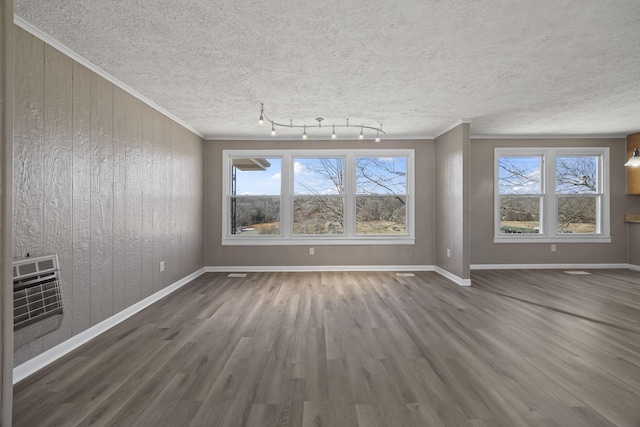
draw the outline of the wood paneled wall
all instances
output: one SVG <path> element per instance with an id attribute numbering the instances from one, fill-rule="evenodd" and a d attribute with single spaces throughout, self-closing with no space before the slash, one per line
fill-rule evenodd
<path id="1" fill-rule="evenodd" d="M 15 122 L 13 252 L 15 258 L 58 252 L 66 312 L 61 329 L 15 350 L 15 363 L 19 364 L 100 322 L 204 266 L 203 256 L 203 142 L 201 138 L 20 28 L 15 27 Z M 165 261 L 165 272 L 159 272 L 159 261 Z"/>

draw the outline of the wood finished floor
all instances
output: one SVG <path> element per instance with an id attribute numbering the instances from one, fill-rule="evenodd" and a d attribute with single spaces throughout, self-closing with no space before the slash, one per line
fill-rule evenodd
<path id="1" fill-rule="evenodd" d="M 416 277 L 400 277 L 388 272 L 326 273 L 251 273 L 245 278 L 231 278 L 219 273 L 208 273 L 14 387 L 14 426 L 81 425 L 139 426 L 474 426 L 640 426 L 640 273 L 626 270 L 592 270 L 590 275 L 571 275 L 558 271 L 474 271 L 471 288 L 460 288 L 433 272 L 416 273 Z"/>

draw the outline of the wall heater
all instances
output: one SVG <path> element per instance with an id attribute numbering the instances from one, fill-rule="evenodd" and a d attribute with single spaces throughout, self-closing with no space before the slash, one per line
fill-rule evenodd
<path id="1" fill-rule="evenodd" d="M 62 321 L 63 311 L 63 305 L 62 294 L 59 280 L 58 261 L 57 254 L 20 259 L 13 262 L 14 323 L 14 346 L 17 348 L 30 342 L 41 336 L 58 329 Z"/>

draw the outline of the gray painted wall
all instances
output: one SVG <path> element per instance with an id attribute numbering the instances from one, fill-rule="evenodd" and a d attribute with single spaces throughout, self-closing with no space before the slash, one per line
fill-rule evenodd
<path id="1" fill-rule="evenodd" d="M 468 164 L 469 150 L 469 124 L 464 122 L 435 139 L 435 159 L 436 209 L 435 222 L 436 226 L 435 253 L 435 264 L 439 267 L 462 279 L 470 279 L 469 260 L 469 239 L 468 235 L 469 221 L 468 204 L 469 182 L 469 168 Z M 451 251 L 447 257 L 447 249 Z"/>
<path id="2" fill-rule="evenodd" d="M 65 313 L 61 329 L 15 350 L 15 363 L 20 364 L 203 267 L 203 168 L 204 148 L 202 139 L 20 28 L 15 27 L 16 43 L 15 122 L 13 248 L 13 257 L 35 256 L 46 253 L 59 253 Z M 159 272 L 159 261 L 165 261 L 165 272 Z"/>
<path id="3" fill-rule="evenodd" d="M 629 263 L 628 240 L 628 226 L 623 220 L 626 213 L 638 206 L 640 196 L 625 196 L 625 139 L 582 139 L 472 139 L 471 144 L 471 180 L 473 187 L 470 194 L 471 206 L 471 264 L 542 264 L 565 263 Z M 611 244 L 601 243 L 576 243 L 556 244 L 557 252 L 550 252 L 550 243 L 515 244 L 493 243 L 494 223 L 494 204 L 493 181 L 494 147 L 548 147 L 546 146 L 567 147 L 577 146 L 588 147 L 610 147 L 611 229 L 612 240 Z M 637 250 L 632 250 L 632 258 L 637 259 L 640 255 Z"/>
<path id="4" fill-rule="evenodd" d="M 12 416 L 13 344 L 13 294 L 11 260 L 11 205 L 13 118 L 13 0 L 3 0 L 0 4 L 0 285 L 0 384 L 0 425 L 7 426 L 11 425 Z"/>
<path id="5" fill-rule="evenodd" d="M 628 224 L 627 225 L 629 228 L 629 264 L 640 267 L 640 224 L 636 223 Z M 633 196 L 639 198 L 640 200 L 640 196 Z"/>
<path id="6" fill-rule="evenodd" d="M 205 186 L 206 192 L 205 210 L 206 224 L 205 263 L 209 266 L 311 266 L 334 265 L 430 265 L 434 263 L 433 247 L 434 235 L 433 140 L 384 140 L 379 143 L 368 141 L 304 141 L 304 147 L 309 149 L 332 148 L 348 149 L 395 148 L 414 148 L 416 163 L 416 241 L 415 245 L 379 246 L 315 246 L 315 256 L 309 256 L 306 247 L 296 246 L 221 246 L 222 149 L 300 149 L 302 142 L 295 141 L 205 141 Z"/>

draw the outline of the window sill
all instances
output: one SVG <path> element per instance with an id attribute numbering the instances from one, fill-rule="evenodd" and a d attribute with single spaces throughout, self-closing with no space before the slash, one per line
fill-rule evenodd
<path id="1" fill-rule="evenodd" d="M 293 246 L 298 245 L 307 246 L 312 245 L 316 246 L 329 245 L 359 245 L 363 246 L 382 245 L 415 245 L 415 238 L 411 237 L 387 237 L 377 236 L 364 238 L 362 237 L 305 237 L 297 238 L 265 237 L 257 238 L 247 237 L 223 238 L 221 242 L 222 246 Z"/>
<path id="2" fill-rule="evenodd" d="M 611 243 L 611 236 L 573 236 L 551 237 L 547 236 L 533 237 L 506 237 L 498 236 L 493 238 L 493 243 Z"/>

